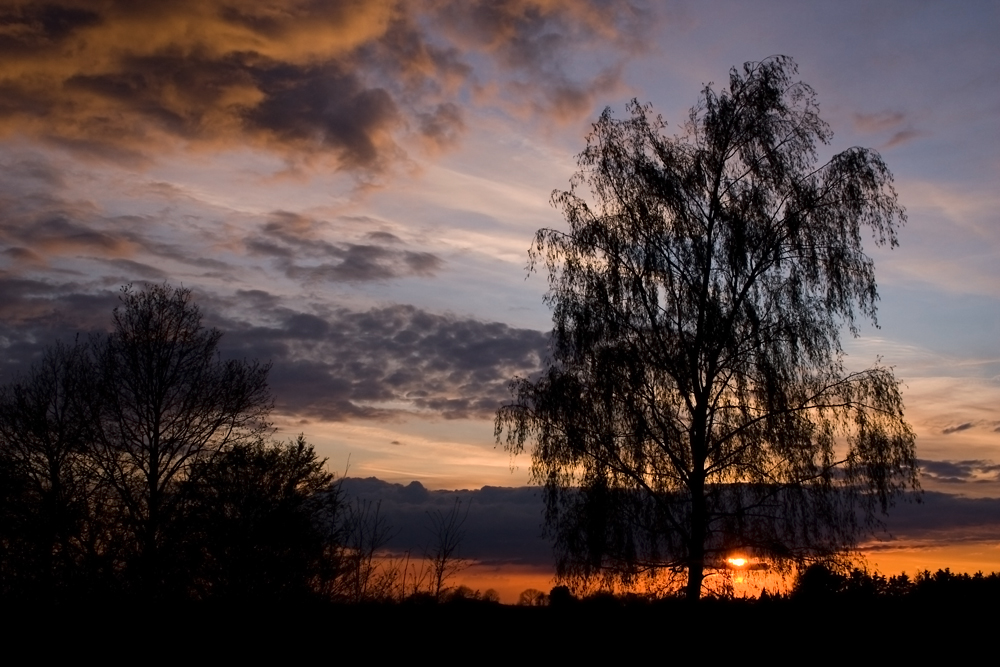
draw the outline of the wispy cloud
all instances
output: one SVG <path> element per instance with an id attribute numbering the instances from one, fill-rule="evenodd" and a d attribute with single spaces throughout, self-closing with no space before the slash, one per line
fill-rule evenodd
<path id="1" fill-rule="evenodd" d="M 895 111 L 884 111 L 875 113 L 856 113 L 853 118 L 855 131 L 866 134 L 884 134 L 892 131 L 890 138 L 882 144 L 881 149 L 887 150 L 904 144 L 926 133 L 911 128 L 912 122 L 905 113 Z"/>
<path id="2" fill-rule="evenodd" d="M 854 125 L 856 130 L 864 133 L 882 132 L 895 129 L 906 121 L 906 116 L 901 112 L 883 111 L 875 113 L 858 113 L 854 114 Z"/>

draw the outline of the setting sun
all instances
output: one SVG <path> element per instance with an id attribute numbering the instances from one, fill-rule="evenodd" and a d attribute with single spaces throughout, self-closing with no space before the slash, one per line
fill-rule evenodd
<path id="1" fill-rule="evenodd" d="M 747 564 L 747 560 L 741 557 L 735 557 L 727 559 L 727 563 L 734 567 L 742 567 Z"/>

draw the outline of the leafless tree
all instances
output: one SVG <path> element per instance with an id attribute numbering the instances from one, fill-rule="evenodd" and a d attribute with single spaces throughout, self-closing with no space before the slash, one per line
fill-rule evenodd
<path id="1" fill-rule="evenodd" d="M 17 490 L 16 497 L 7 498 L 3 510 L 9 521 L 20 524 L 19 537 L 8 536 L 8 552 L 2 555 L 8 565 L 21 557 L 28 559 L 29 568 L 43 589 L 51 592 L 75 569 L 85 552 L 89 509 L 86 499 L 94 482 L 89 476 L 85 458 L 88 419 L 87 403 L 80 400 L 93 368 L 85 345 L 57 344 L 49 348 L 41 359 L 27 374 L 0 388 L 0 455 L 12 476 L 7 493 Z"/>
<path id="2" fill-rule="evenodd" d="M 107 483 L 113 488 L 128 530 L 132 534 L 137 573 L 147 587 L 155 587 L 165 564 L 161 558 L 164 528 L 177 506 L 176 486 L 193 464 L 214 456 L 226 446 L 256 440 L 270 427 L 266 420 L 273 402 L 266 382 L 270 364 L 219 359 L 218 346 L 222 333 L 202 327 L 200 309 L 192 302 L 190 290 L 157 284 L 138 291 L 127 285 L 121 290 L 121 305 L 113 311 L 114 332 L 92 342 L 96 369 L 94 390 L 99 400 L 99 418 L 93 422 L 93 457 Z"/>
<path id="3" fill-rule="evenodd" d="M 517 605 L 522 606 L 547 606 L 549 601 L 547 595 L 542 591 L 533 588 L 529 588 L 521 592 L 518 599 Z"/>
<path id="4" fill-rule="evenodd" d="M 468 516 L 469 504 L 462 512 L 462 501 L 457 497 L 454 504 L 448 512 L 437 510 L 428 513 L 430 521 L 431 542 L 426 553 L 431 568 L 430 577 L 431 592 L 436 600 L 441 600 L 442 593 L 446 592 L 448 580 L 470 564 L 460 557 L 460 548 L 465 535 L 464 524 Z"/>
<path id="5" fill-rule="evenodd" d="M 341 543 L 339 550 L 341 573 L 336 592 L 337 596 L 352 602 L 387 598 L 391 596 L 398 576 L 398 568 L 386 565 L 380 553 L 392 536 L 392 527 L 381 510 L 381 503 L 360 499 L 355 499 L 345 504 L 340 524 Z"/>

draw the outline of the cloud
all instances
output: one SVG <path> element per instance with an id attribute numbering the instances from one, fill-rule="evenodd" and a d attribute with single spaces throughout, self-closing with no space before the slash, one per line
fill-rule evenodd
<path id="1" fill-rule="evenodd" d="M 196 296 L 205 316 L 204 325 L 217 327 L 224 333 L 219 350 L 224 357 L 257 359 L 273 363 L 269 380 L 280 413 L 335 421 L 354 418 L 389 419 L 405 415 L 491 419 L 499 405 L 510 399 L 507 385 L 513 376 L 537 373 L 549 342 L 547 333 L 426 311 L 404 304 L 366 310 L 339 308 L 323 313 L 290 310 L 279 298 L 261 290 L 247 290 L 225 297 Z M 75 336 L 110 330 L 112 310 L 118 305 L 118 289 L 95 290 L 91 284 L 68 282 L 57 284 L 31 280 L 0 271 L 0 378 L 27 369 L 46 347 L 58 340 L 71 341 Z M 253 314 L 257 323 L 219 314 L 224 310 Z"/>
<path id="2" fill-rule="evenodd" d="M 271 326 L 256 326 L 233 320 L 218 322 L 225 334 L 222 345 L 224 355 L 272 360 L 271 380 L 280 412 L 332 420 L 355 418 L 388 418 L 403 414 L 437 415 L 447 418 L 492 418 L 500 404 L 509 399 L 508 384 L 513 376 L 536 373 L 547 348 L 548 334 L 500 324 L 431 313 L 409 306 L 400 305 L 361 311 L 340 308 L 325 316 L 276 308 L 269 314 L 276 322 Z"/>
<path id="3" fill-rule="evenodd" d="M 79 259 L 98 263 L 86 272 L 95 277 L 111 266 L 116 271 L 104 280 L 113 285 L 136 280 L 162 281 L 170 276 L 155 262 L 166 259 L 185 265 L 214 270 L 225 270 L 231 268 L 227 263 L 215 258 L 201 256 L 205 247 L 205 238 L 193 238 L 196 251 L 173 242 L 180 226 L 165 217 L 175 215 L 176 199 L 163 208 L 165 213 L 137 215 L 115 215 L 93 201 L 69 194 L 69 189 L 63 187 L 63 175 L 52 163 L 35 160 L 13 159 L 0 163 L 5 176 L 0 186 L 0 253 L 12 260 L 11 271 L 43 267 L 51 274 L 80 269 Z M 200 214 L 209 215 L 214 212 L 202 210 Z"/>
<path id="4" fill-rule="evenodd" d="M 854 126 L 857 131 L 868 134 L 878 134 L 893 131 L 892 136 L 880 148 L 887 150 L 907 143 L 913 139 L 924 135 L 926 133 L 907 127 L 902 126 L 910 124 L 910 120 L 904 113 L 885 111 L 871 114 L 854 113 Z"/>
<path id="5" fill-rule="evenodd" d="M 994 541 L 1000 526 L 1000 498 L 970 498 L 938 492 L 922 492 L 919 503 L 898 503 L 891 511 L 885 526 L 892 537 L 891 541 L 882 545 L 892 548 L 893 543 L 922 543 L 927 546 L 990 539 Z"/>
<path id="6" fill-rule="evenodd" d="M 884 145 L 883 148 L 886 149 L 892 148 L 906 143 L 913 139 L 923 135 L 925 133 L 910 129 L 897 131 Z"/>
<path id="7" fill-rule="evenodd" d="M 868 133 L 882 132 L 894 129 L 906 121 L 906 116 L 900 112 L 894 112 L 885 111 L 871 114 L 857 113 L 854 114 L 854 126 L 858 131 Z"/>
<path id="8" fill-rule="evenodd" d="M 3 254 L 11 258 L 15 263 L 24 264 L 43 264 L 44 260 L 41 256 L 27 248 L 19 247 L 10 247 L 3 250 Z"/>
<path id="9" fill-rule="evenodd" d="M 233 212 L 197 205 L 182 210 L 186 215 L 178 222 L 178 209 L 187 202 L 178 197 L 167 197 L 161 210 L 131 216 L 115 215 L 93 201 L 74 199 L 38 178 L 21 178 L 0 184 L 0 251 L 10 271 L 26 271 L 40 266 L 53 274 L 68 267 L 103 279 L 107 286 L 141 280 L 158 282 L 178 278 L 176 274 L 192 267 L 234 278 L 245 255 L 269 258 L 280 273 L 302 284 L 378 281 L 407 277 L 429 277 L 438 274 L 445 262 L 436 254 L 412 247 L 391 233 L 377 230 L 377 222 L 363 219 L 335 219 L 333 223 L 279 210 L 266 216 L 235 214 L 242 225 L 258 225 L 249 236 L 234 238 L 216 219 Z M 350 240 L 332 242 L 325 239 L 347 234 Z M 83 262 L 95 262 L 97 266 L 86 267 Z"/>
<path id="10" fill-rule="evenodd" d="M 79 334 L 107 331 L 110 327 L 112 310 L 118 304 L 117 290 L 91 290 L 91 285 L 72 281 L 56 284 L 22 277 L 0 270 L 0 382 L 7 382 L 15 374 L 27 371 L 32 363 L 39 359 L 44 349 L 57 341 L 70 342 Z"/>
<path id="11" fill-rule="evenodd" d="M 480 490 L 429 491 L 417 480 L 406 485 L 389 483 L 373 478 L 344 478 L 342 488 L 348 498 L 380 504 L 380 513 L 394 529 L 388 549 L 419 555 L 431 539 L 429 514 L 439 512 L 447 514 L 459 500 L 462 513 L 469 510 L 465 524 L 466 536 L 462 544 L 462 557 L 489 563 L 518 563 L 543 566 L 552 564 L 551 542 L 543 534 L 544 502 L 537 487 L 484 487 Z M 994 539 L 1000 524 L 1000 498 L 971 499 L 942 493 L 924 492 L 920 503 L 911 502 L 896 504 L 887 521 L 886 528 L 891 536 L 887 541 L 868 542 L 862 547 L 867 551 L 912 547 L 916 545 L 935 546 Z"/>
<path id="12" fill-rule="evenodd" d="M 465 520 L 461 527 L 465 534 L 459 549 L 459 557 L 487 564 L 511 564 L 551 566 L 553 562 L 551 543 L 543 535 L 542 526 L 544 507 L 539 488 L 484 487 L 478 490 L 444 491 L 428 491 L 418 480 L 405 485 L 388 483 L 374 478 L 344 478 L 341 487 L 347 498 L 379 505 L 379 513 L 391 525 L 392 533 L 386 548 L 396 552 L 408 552 L 413 556 L 421 556 L 433 540 L 431 515 L 438 513 L 447 516 L 459 503 L 458 510 Z"/>
<path id="13" fill-rule="evenodd" d="M 155 282 L 161 282 L 167 279 L 168 275 L 163 271 L 147 264 L 126 259 L 99 259 L 98 261 L 123 273 L 117 276 L 124 276 L 124 279 L 117 279 L 114 281 L 126 283 L 130 282 L 133 276 Z"/>
<path id="14" fill-rule="evenodd" d="M 443 260 L 431 253 L 401 248 L 402 240 L 388 232 L 374 232 L 364 235 L 370 243 L 332 243 L 322 239 L 323 222 L 289 212 L 275 212 L 271 221 L 263 225 L 259 233 L 246 239 L 245 245 L 249 253 L 272 258 L 287 277 L 307 283 L 320 282 L 355 282 L 392 279 L 407 276 L 433 276 L 443 265 Z"/>
<path id="15" fill-rule="evenodd" d="M 63 254 L 82 252 L 95 252 L 108 257 L 120 257 L 134 253 L 134 246 L 129 240 L 112 232 L 95 229 L 78 221 L 79 212 L 70 210 L 53 210 L 47 211 L 43 209 L 29 218 L 19 216 L 8 218 L 7 223 L 0 232 L 0 242 L 29 246 L 34 253 Z M 0 202 L 0 213 L 6 208 Z"/>
<path id="16" fill-rule="evenodd" d="M 1000 466 L 988 460 L 972 459 L 974 460 L 946 461 L 919 460 L 918 463 L 921 469 L 921 475 L 930 480 L 941 483 L 956 484 L 1000 482 Z"/>
<path id="17" fill-rule="evenodd" d="M 971 422 L 967 422 L 956 425 L 944 428 L 942 431 L 943 434 L 949 434 L 962 431 L 967 430 L 973 427 L 975 425 Z"/>
<path id="18" fill-rule="evenodd" d="M 320 158 L 354 173 L 378 171 L 400 156 L 399 138 L 413 135 L 429 151 L 453 147 L 466 128 L 461 103 L 483 87 L 482 80 L 501 80 L 501 89 L 529 95 L 525 104 L 558 115 L 589 113 L 594 94 L 616 88 L 622 62 L 640 45 L 653 14 L 627 0 L 579 2 L 547 0 L 369 2 L 364 0 L 187 0 L 138 4 L 122 0 L 55 0 L 44 5 L 7 0 L 0 4 L 0 56 L 6 64 L 0 78 L 0 133 L 29 135 L 99 159 L 140 162 L 175 148 L 253 147 L 276 152 L 295 164 Z M 599 51 L 608 65 L 597 75 L 565 71 L 576 55 L 590 56 Z"/>

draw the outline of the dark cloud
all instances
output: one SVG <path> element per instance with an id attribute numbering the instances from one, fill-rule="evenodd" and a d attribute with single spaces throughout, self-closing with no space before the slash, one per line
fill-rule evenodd
<path id="1" fill-rule="evenodd" d="M 428 312 L 409 306 L 394 306 L 364 311 L 341 309 L 325 314 L 294 311 L 282 305 L 281 300 L 261 290 L 241 291 L 226 299 L 195 296 L 205 315 L 205 326 L 215 326 L 224 332 L 219 351 L 226 357 L 258 359 L 273 362 L 270 380 L 280 413 L 334 420 L 354 418 L 385 419 L 408 413 L 457 418 L 491 418 L 500 404 L 509 399 L 507 384 L 514 375 L 529 375 L 539 370 L 549 337 L 542 332 Z M 91 285 L 71 282 L 57 284 L 35 281 L 0 272 L 0 380 L 27 369 L 52 342 L 109 330 L 112 310 L 118 305 L 118 290 L 94 290 Z M 266 326 L 220 315 L 221 309 L 254 314 L 258 321 L 270 321 Z"/>
<path id="2" fill-rule="evenodd" d="M 250 253 L 274 259 L 278 267 L 290 278 L 304 282 L 354 282 L 391 279 L 406 276 L 432 276 L 443 266 L 443 260 L 431 253 L 403 249 L 401 239 L 384 231 L 365 234 L 370 243 L 331 243 L 320 238 L 324 223 L 303 216 L 279 211 L 272 216 L 272 220 L 263 226 L 258 234 L 248 237 L 244 243 Z"/>
<path id="3" fill-rule="evenodd" d="M 450 147 L 458 143 L 459 138 L 465 127 L 461 109 L 451 102 L 440 104 L 431 112 L 417 114 L 418 118 L 421 136 L 434 148 L 441 149 Z"/>
<path id="4" fill-rule="evenodd" d="M 117 290 L 92 291 L 89 284 L 71 282 L 56 284 L 26 278 L 0 271 L 0 382 L 6 382 L 15 374 L 27 371 L 31 364 L 39 359 L 44 349 L 57 341 L 72 342 L 79 334 L 85 338 L 88 334 L 106 331 L 110 328 L 112 310 L 118 304 Z"/>
<path id="5" fill-rule="evenodd" d="M 537 331 L 513 328 L 506 325 L 430 313 L 410 306 L 394 306 L 366 311 L 338 310 L 326 316 L 284 310 L 256 311 L 275 319 L 274 326 L 253 326 L 232 319 L 217 323 L 226 334 L 223 340 L 224 354 L 272 361 L 271 381 L 281 412 L 336 420 L 355 417 L 384 418 L 406 411 L 440 415 L 448 418 L 493 417 L 498 406 L 510 397 L 506 385 L 515 374 L 527 375 L 539 370 L 548 342 L 547 334 Z M 255 296 L 259 308 L 266 307 L 264 298 Z"/>
<path id="6" fill-rule="evenodd" d="M 512 76 L 501 84 L 501 95 L 509 105 L 524 113 L 537 113 L 556 120 L 579 118 L 601 104 L 600 98 L 617 91 L 624 58 L 592 58 L 598 49 L 610 46 L 622 55 L 642 51 L 649 28 L 657 23 L 657 18 L 645 3 L 627 2 L 583 3 L 570 1 L 526 2 L 522 0 L 500 0 L 487 3 L 447 2 L 448 10 L 441 13 L 441 22 L 461 47 L 489 53 L 501 67 L 511 72 Z M 573 63 L 591 59 L 592 71 L 585 76 L 573 72 Z"/>
<path id="7" fill-rule="evenodd" d="M 425 552 L 433 537 L 431 515 L 437 513 L 447 515 L 459 500 L 465 535 L 459 550 L 460 557 L 488 564 L 508 564 L 549 566 L 553 564 L 551 544 L 543 535 L 542 525 L 544 506 L 538 488 L 484 487 L 478 490 L 444 491 L 428 491 L 418 480 L 406 485 L 389 483 L 373 478 L 344 478 L 342 488 L 348 498 L 380 504 L 379 511 L 392 527 L 392 536 L 386 548 L 419 556 Z"/>
<path id="8" fill-rule="evenodd" d="M 943 461 L 919 460 L 918 462 L 923 476 L 936 482 L 955 484 L 963 484 L 975 482 L 995 482 L 1000 481 L 1000 465 L 995 464 L 990 460 L 977 460 Z M 954 430 L 962 430 L 960 427 Z"/>
<path id="9" fill-rule="evenodd" d="M 340 245 L 326 244 L 325 255 L 336 260 L 313 265 L 304 265 L 293 262 L 290 257 L 282 264 L 287 277 L 308 282 L 319 281 L 341 282 L 382 280 L 409 275 L 431 276 L 442 266 L 442 261 L 432 253 L 402 252 L 375 245 L 344 244 Z"/>
<path id="10" fill-rule="evenodd" d="M 84 252 L 97 252 L 110 256 L 118 256 L 131 253 L 131 245 L 125 237 L 111 232 L 95 229 L 74 219 L 80 213 L 73 211 L 64 212 L 60 211 L 51 212 L 43 210 L 31 219 L 22 219 L 19 225 L 13 220 L 0 231 L 0 240 L 29 246 L 34 250 L 49 253 Z M 4 208 L 0 203 L 0 211 Z"/>
<path id="11" fill-rule="evenodd" d="M 435 313 L 401 305 L 365 310 L 312 307 L 295 309 L 264 290 L 244 290 L 224 297 L 196 293 L 196 302 L 202 307 L 206 323 L 223 331 L 221 354 L 273 362 L 270 381 L 282 413 L 335 420 L 359 417 L 388 418 L 407 412 L 456 418 L 491 418 L 500 404 L 509 399 L 507 384 L 513 376 L 534 374 L 540 367 L 549 339 L 543 332 Z M 45 280 L 33 279 L 10 270 L 0 272 L 0 353 L 6 373 L 26 368 L 51 343 L 109 329 L 120 285 L 126 282 L 162 282 L 165 272 L 152 262 L 118 257 L 97 257 L 89 259 L 105 270 L 90 278 L 51 271 Z M 288 260 L 289 274 L 305 279 L 356 280 L 427 273 L 438 268 L 437 258 L 407 249 L 402 242 L 334 246 L 309 240 L 308 224 L 296 219 L 274 244 L 340 261 L 311 262 L 309 255 Z"/>
<path id="12" fill-rule="evenodd" d="M 386 134 L 399 123 L 399 111 L 391 95 L 383 88 L 367 88 L 355 74 L 342 71 L 336 66 L 302 68 L 279 64 L 260 72 L 256 78 L 263 100 L 246 114 L 248 132 L 265 136 L 295 150 L 307 152 L 313 147 L 334 151 L 342 166 L 351 169 L 379 167 L 384 152 L 392 145 Z"/>
<path id="13" fill-rule="evenodd" d="M 373 478 L 345 478 L 342 487 L 348 498 L 380 504 L 379 510 L 393 528 L 393 538 L 388 546 L 392 550 L 421 554 L 432 538 L 430 514 L 450 511 L 458 498 L 463 512 L 467 509 L 466 536 L 462 546 L 462 557 L 489 563 L 511 563 L 545 566 L 552 564 L 551 544 L 543 533 L 544 505 L 538 488 L 484 487 L 480 490 L 429 491 L 416 480 L 407 485 L 389 483 Z M 875 535 L 882 540 L 864 544 L 864 550 L 869 551 L 949 544 L 995 538 L 1000 526 L 1000 498 L 972 499 L 935 492 L 924 492 L 920 502 L 900 502 L 891 511 L 886 523 L 886 532 Z"/>
<path id="14" fill-rule="evenodd" d="M 621 64 L 641 43 L 653 16 L 630 0 L 546 0 L 367 2 L 360 0 L 175 0 L 168 2 L 57 0 L 41 5 L 10 0 L 0 3 L 0 56 L 6 64 L 0 79 L 0 132 L 34 136 L 98 158 L 139 161 L 175 147 L 195 145 L 254 146 L 278 152 L 294 163 L 328 155 L 341 168 L 370 174 L 399 156 L 398 137 L 415 136 L 433 151 L 455 145 L 466 127 L 460 105 L 485 90 L 480 80 L 501 81 L 499 101 L 517 93 L 520 107 L 564 117 L 589 113 L 595 94 L 616 88 Z M 570 72 L 575 55 L 603 53 L 606 65 L 598 76 Z"/>
<path id="15" fill-rule="evenodd" d="M 938 492 L 925 491 L 921 495 L 919 503 L 913 502 L 899 503 L 890 512 L 886 527 L 894 540 L 931 541 L 938 537 L 943 537 L 945 542 L 950 543 L 964 540 L 980 540 L 985 535 L 996 536 L 1000 530 L 1000 498 L 970 498 Z"/>
<path id="16" fill-rule="evenodd" d="M 943 434 L 949 434 L 966 430 L 971 428 L 975 425 L 971 422 L 966 422 L 953 426 L 944 428 L 942 431 Z"/>

